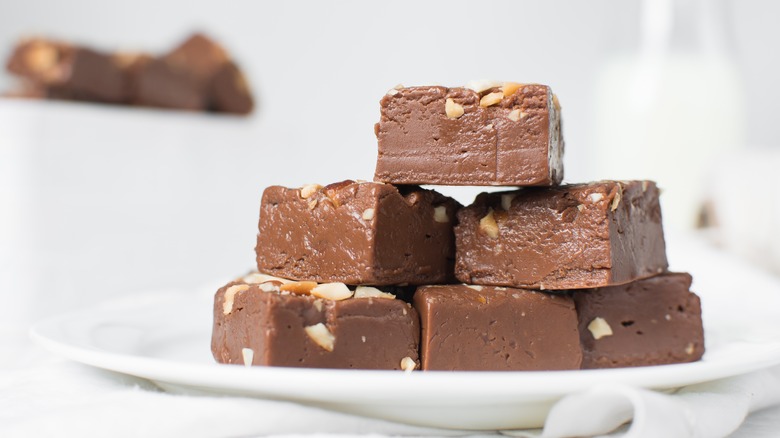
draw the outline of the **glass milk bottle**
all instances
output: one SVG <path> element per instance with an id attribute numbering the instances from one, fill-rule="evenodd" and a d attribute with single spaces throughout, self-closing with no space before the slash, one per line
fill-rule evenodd
<path id="1" fill-rule="evenodd" d="M 741 79 L 735 63 L 726 6 L 722 0 L 643 0 L 639 42 L 637 50 L 610 58 L 599 74 L 594 97 L 593 150 L 591 168 L 594 179 L 651 179 L 657 181 L 662 190 L 661 198 L 664 224 L 667 228 L 688 229 L 695 227 L 701 206 L 708 169 L 720 156 L 743 146 L 745 125 L 745 106 Z"/>

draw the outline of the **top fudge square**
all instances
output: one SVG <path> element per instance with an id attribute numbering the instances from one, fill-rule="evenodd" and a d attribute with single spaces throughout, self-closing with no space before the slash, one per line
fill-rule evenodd
<path id="1" fill-rule="evenodd" d="M 381 99 L 381 118 L 374 128 L 378 139 L 378 157 L 374 180 L 395 184 L 474 185 L 481 186 L 549 186 L 559 184 L 563 177 L 562 157 L 564 146 L 561 130 L 560 106 L 549 86 L 533 84 L 482 82 L 462 88 L 446 88 L 441 86 L 399 87 L 392 89 Z"/>
<path id="2" fill-rule="evenodd" d="M 367 284 L 376 285 L 445 283 L 452 281 L 455 250 L 453 228 L 459 203 L 432 190 L 425 190 L 414 186 L 398 187 L 389 184 L 347 181 L 326 186 L 310 185 L 298 189 L 275 186 L 265 189 L 262 201 L 256 250 L 258 269 L 262 272 L 285 278 L 323 282 L 340 282 L 353 285 Z"/>

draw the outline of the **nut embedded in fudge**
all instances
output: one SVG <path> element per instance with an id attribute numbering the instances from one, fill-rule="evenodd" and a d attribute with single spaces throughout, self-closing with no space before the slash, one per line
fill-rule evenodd
<path id="1" fill-rule="evenodd" d="M 419 367 L 418 352 L 420 331 L 418 314 L 409 304 L 373 287 L 358 287 L 353 290 L 340 283 L 319 284 L 306 281 L 294 282 L 261 274 L 251 274 L 221 288 L 215 295 L 212 340 L 212 353 L 217 362 L 231 364 L 325 368 L 394 369 L 410 371 Z"/>
<path id="2" fill-rule="evenodd" d="M 397 184 L 548 186 L 559 184 L 563 177 L 562 157 L 564 146 L 561 131 L 560 108 L 557 99 L 548 86 L 533 84 L 482 82 L 473 84 L 468 88 L 447 88 L 439 86 L 399 87 L 391 90 L 381 100 L 381 118 L 374 128 L 378 139 L 378 153 L 375 180 Z"/>
<path id="3" fill-rule="evenodd" d="M 421 349 L 422 369 L 426 370 L 519 371 L 580 369 L 582 358 L 574 302 L 570 296 L 551 294 L 527 290 L 498 287 L 467 285 L 439 285 L 419 287 L 414 298 L 414 305 L 420 315 L 422 328 Z"/>
<path id="4" fill-rule="evenodd" d="M 527 188 L 510 192 L 480 194 L 472 205 L 460 210 L 456 229 L 456 278 L 465 283 L 557 290 L 600 287 L 625 283 L 664 272 L 668 268 L 657 187 L 651 181 L 604 181 L 548 188 Z"/>
<path id="5" fill-rule="evenodd" d="M 50 40 L 40 39 L 31 39 L 22 42 L 17 46 L 7 62 L 8 71 L 23 78 L 46 92 L 41 93 L 45 97 L 62 98 L 110 103 L 120 103 L 129 100 L 128 75 L 115 61 L 113 56 L 85 48 Z"/>
<path id="6" fill-rule="evenodd" d="M 376 285 L 445 283 L 453 280 L 454 244 L 453 226 L 459 206 L 457 202 L 434 191 L 411 187 L 397 187 L 388 184 L 369 182 L 356 182 L 348 180 L 326 186 L 310 185 L 300 188 L 268 187 L 263 194 L 256 251 L 258 270 L 282 277 L 323 282 L 342 282 L 348 284 L 372 284 Z"/>
<path id="7" fill-rule="evenodd" d="M 578 311 L 580 337 L 583 350 L 583 368 L 607 368 L 641 366 L 699 361 L 704 352 L 704 344 L 700 300 L 695 294 L 689 291 L 692 279 L 688 273 L 667 273 L 623 285 L 574 292 L 573 296 Z"/>

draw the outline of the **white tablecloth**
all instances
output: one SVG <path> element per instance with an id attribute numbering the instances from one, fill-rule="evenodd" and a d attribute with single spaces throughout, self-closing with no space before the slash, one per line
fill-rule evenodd
<path id="1" fill-rule="evenodd" d="M 5 343 L 2 352 L 6 361 L 0 375 L 0 437 L 19 437 L 77 436 L 81 438 L 113 436 L 172 437 L 224 437 L 302 434 L 377 435 L 475 435 L 474 432 L 423 428 L 332 412 L 287 402 L 235 397 L 177 395 L 165 393 L 147 381 L 90 367 L 62 359 L 17 339 L 18 343 Z M 552 409 L 544 431 L 505 431 L 501 433 L 519 436 L 567 437 L 606 434 L 617 428 L 616 436 L 636 438 L 655 437 L 720 437 L 727 436 L 759 438 L 777 437 L 780 431 L 780 366 L 742 376 L 688 387 L 669 395 L 639 389 L 616 386 L 600 387 L 564 398 Z M 741 424 L 750 411 L 757 411 Z M 633 418 L 633 423 L 620 426 Z"/>

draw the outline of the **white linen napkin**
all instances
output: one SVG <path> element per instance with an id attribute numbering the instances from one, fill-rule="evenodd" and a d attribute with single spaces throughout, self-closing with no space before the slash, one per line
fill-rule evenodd
<path id="1" fill-rule="evenodd" d="M 10 371 L 0 376 L 0 437 L 19 437 L 79 436 L 83 438 L 112 436 L 119 437 L 243 437 L 296 434 L 383 435 L 485 435 L 493 433 L 426 428 L 333 412 L 287 402 L 223 396 L 187 396 L 164 393 L 147 381 L 94 368 L 39 353 L 38 366 Z M 621 386 L 599 387 L 566 397 L 553 407 L 543 431 L 503 431 L 507 435 L 548 438 L 603 435 L 618 430 L 613 436 L 629 438 L 662 437 L 723 437 L 733 432 L 749 412 L 780 403 L 780 366 L 742 376 L 691 386 L 669 394 Z M 620 427 L 633 418 L 631 425 Z"/>
<path id="2" fill-rule="evenodd" d="M 780 366 L 740 376 L 684 387 L 672 395 L 624 386 L 603 386 L 565 397 L 554 406 L 548 416 L 542 437 L 551 438 L 590 436 L 603 436 L 618 429 L 622 424 L 631 421 L 629 427 L 609 437 L 636 438 L 664 437 L 669 438 L 715 438 L 728 436 L 737 429 L 749 413 L 776 404 L 780 403 Z M 504 432 L 511 435 L 524 435 L 510 432 Z"/>

